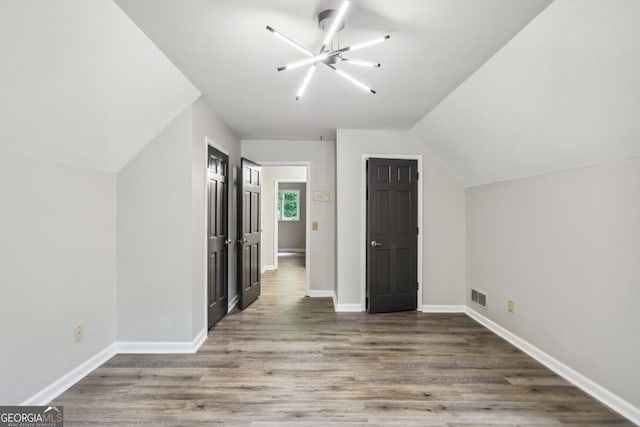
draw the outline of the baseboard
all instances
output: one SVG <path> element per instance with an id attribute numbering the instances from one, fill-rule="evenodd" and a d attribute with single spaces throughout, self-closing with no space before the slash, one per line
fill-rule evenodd
<path id="1" fill-rule="evenodd" d="M 334 308 L 335 312 L 364 312 L 365 310 L 362 304 L 339 304 L 337 298 L 335 291 L 333 291 L 332 294 Z"/>
<path id="2" fill-rule="evenodd" d="M 205 341 L 207 337 L 207 330 L 203 329 L 191 342 L 121 342 L 112 344 L 63 376 L 36 394 L 24 401 L 21 406 L 34 406 L 45 405 L 49 403 L 92 372 L 114 356 L 118 354 L 162 354 L 195 353 Z"/>
<path id="3" fill-rule="evenodd" d="M 98 353 L 51 384 L 39 392 L 23 402 L 21 406 L 35 406 L 46 405 L 89 374 L 115 355 L 116 355 L 116 345 L 112 344 Z"/>
<path id="4" fill-rule="evenodd" d="M 462 305 L 423 305 L 421 311 L 425 313 L 466 313 L 466 306 Z"/>
<path id="5" fill-rule="evenodd" d="M 365 311 L 362 305 L 360 304 L 335 304 L 335 311 L 338 312 L 363 312 Z"/>
<path id="6" fill-rule="evenodd" d="M 484 316 L 469 307 L 466 307 L 465 313 L 491 331 L 504 339 L 574 385 L 590 395 L 635 424 L 640 425 L 640 408 L 636 407 L 563 363 L 549 355 L 533 345 Z"/>
<path id="7" fill-rule="evenodd" d="M 117 354 L 189 354 L 196 353 L 197 351 L 207 338 L 207 330 L 203 329 L 191 342 L 117 342 Z"/>
<path id="8" fill-rule="evenodd" d="M 198 335 L 194 338 L 193 343 L 193 353 L 196 353 L 204 343 L 206 340 L 208 336 L 208 331 L 205 327 L 204 329 L 200 331 Z"/>
<path id="9" fill-rule="evenodd" d="M 264 265 L 262 269 L 262 273 L 264 273 L 266 271 L 272 271 L 276 270 L 276 267 L 272 265 Z"/>
<path id="10" fill-rule="evenodd" d="M 334 294 L 334 290 L 309 290 L 308 295 L 309 297 L 314 298 L 333 298 Z"/>
<path id="11" fill-rule="evenodd" d="M 236 306 L 239 300 L 238 299 L 238 295 L 235 295 L 231 300 L 228 305 L 228 308 L 227 313 L 231 312 Z"/>

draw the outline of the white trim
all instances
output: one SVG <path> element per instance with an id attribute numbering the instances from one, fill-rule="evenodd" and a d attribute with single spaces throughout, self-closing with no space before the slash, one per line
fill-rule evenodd
<path id="1" fill-rule="evenodd" d="M 207 330 L 203 329 L 191 342 L 121 342 L 117 343 L 117 350 L 118 354 L 192 354 L 197 352 L 197 351 L 207 338 Z"/>
<path id="2" fill-rule="evenodd" d="M 333 299 L 333 303 L 335 312 L 364 312 L 365 310 L 364 304 L 339 304 L 335 290 L 334 290 L 332 295 Z"/>
<path id="3" fill-rule="evenodd" d="M 306 281 L 306 291 L 308 295 L 311 284 L 310 273 L 312 268 L 311 259 L 311 241 L 312 235 L 311 224 L 312 210 L 311 197 L 309 197 L 312 186 L 312 161 L 265 161 L 255 160 L 263 166 L 306 166 L 306 242 L 305 259 Z M 277 247 L 277 218 L 275 218 L 274 233 L 274 261 L 276 270 L 278 266 Z M 277 186 L 276 188 L 276 195 L 277 193 Z"/>
<path id="4" fill-rule="evenodd" d="M 206 327 L 194 338 L 193 343 L 193 353 L 196 353 L 204 343 L 206 340 L 208 336 L 208 328 Z"/>
<path id="5" fill-rule="evenodd" d="M 272 271 L 277 270 L 276 266 L 270 265 L 264 265 L 262 269 L 262 273 L 264 273 L 266 271 Z"/>
<path id="6" fill-rule="evenodd" d="M 334 290 L 309 290 L 308 292 L 308 296 L 312 298 L 333 298 L 334 294 Z"/>
<path id="7" fill-rule="evenodd" d="M 54 382 L 23 402 L 21 406 L 33 406 L 46 405 L 92 372 L 116 354 L 116 345 L 112 344 L 107 347 L 77 367 L 73 369 Z"/>
<path id="8" fill-rule="evenodd" d="M 362 304 L 336 304 L 335 307 L 335 312 L 364 312 L 365 310 Z"/>
<path id="9" fill-rule="evenodd" d="M 535 346 L 523 339 L 474 310 L 470 307 L 466 307 L 466 314 L 488 329 L 524 352 L 571 383 L 612 409 L 636 424 L 640 426 L 640 408 L 636 407 L 563 363 L 549 355 Z"/>
<path id="10" fill-rule="evenodd" d="M 423 305 L 421 311 L 424 313 L 466 313 L 467 307 L 463 305 Z"/>
<path id="11" fill-rule="evenodd" d="M 235 295 L 228 304 L 228 308 L 227 313 L 231 312 L 236 306 L 239 300 L 238 297 L 238 295 Z"/>
<path id="12" fill-rule="evenodd" d="M 417 273 L 418 289 L 417 310 L 422 312 L 423 292 L 423 237 L 424 233 L 423 214 L 423 183 L 424 179 L 423 168 L 423 156 L 418 154 L 363 154 L 362 159 L 361 194 L 360 198 L 361 208 L 361 224 L 360 251 L 361 301 L 364 306 L 366 299 L 366 225 L 367 221 L 366 212 L 366 208 L 367 172 L 366 163 L 369 158 L 402 159 L 417 160 L 419 177 L 418 182 L 418 213 L 417 224 L 419 231 L 417 238 Z"/>

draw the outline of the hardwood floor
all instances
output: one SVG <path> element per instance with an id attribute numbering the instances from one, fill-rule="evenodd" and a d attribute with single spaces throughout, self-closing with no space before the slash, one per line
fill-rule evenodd
<path id="1" fill-rule="evenodd" d="M 54 404 L 64 405 L 66 425 L 177 426 L 413 426 L 629 426 L 633 425 L 464 315 L 409 312 L 393 314 L 335 313 L 331 299 L 312 299 L 304 297 L 305 281 L 303 258 L 280 258 L 280 270 L 263 275 L 263 293 L 259 300 L 243 312 L 233 312 L 212 329 L 206 342 L 196 355 L 117 355 L 57 399 Z"/>

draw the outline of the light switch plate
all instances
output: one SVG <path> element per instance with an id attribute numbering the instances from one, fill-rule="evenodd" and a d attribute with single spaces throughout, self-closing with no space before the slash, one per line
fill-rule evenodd
<path id="1" fill-rule="evenodd" d="M 313 200 L 315 201 L 328 202 L 329 200 L 329 192 L 327 191 L 314 191 L 313 194 Z"/>

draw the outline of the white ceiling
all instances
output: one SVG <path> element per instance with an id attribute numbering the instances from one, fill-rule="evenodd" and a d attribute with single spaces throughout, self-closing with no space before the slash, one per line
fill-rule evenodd
<path id="1" fill-rule="evenodd" d="M 0 4 L 0 51 L 3 55 L 0 76 L 0 152 L 115 172 L 123 166 L 182 110 L 199 96 L 199 92 L 126 15 L 112 1 L 96 0 L 2 0 Z"/>
<path id="2" fill-rule="evenodd" d="M 360 58 L 383 61 L 381 69 L 352 69 L 352 73 L 378 90 L 378 95 L 367 95 L 322 66 L 306 97 L 297 103 L 293 97 L 305 70 L 277 73 L 275 67 L 299 58 L 299 54 L 263 28 L 271 25 L 315 50 L 323 34 L 316 28 L 315 13 L 341 0 L 116 0 L 126 13 L 110 0 L 0 1 L 0 49 L 3 61 L 0 73 L 0 151 L 116 172 L 203 91 L 205 99 L 244 139 L 301 139 L 334 138 L 335 129 L 409 129 L 437 152 L 468 187 L 640 155 L 640 2 L 636 0 L 556 0 L 548 7 L 550 0 L 355 0 L 341 38 L 344 45 L 388 33 L 393 37 L 388 43 L 361 51 Z"/>
<path id="3" fill-rule="evenodd" d="M 342 2 L 327 0 L 115 0 L 129 16 L 202 92 L 205 99 L 243 139 L 303 139 L 334 138 L 336 128 L 391 129 L 409 129 L 468 77 L 549 4 L 551 0 L 353 0 L 347 20 L 347 27 L 341 34 L 342 46 L 387 34 L 392 36 L 389 42 L 363 50 L 351 56 L 383 62 L 381 69 L 365 69 L 345 64 L 340 65 L 378 91 L 377 95 L 366 94 L 325 67 L 320 67 L 305 97 L 296 103 L 295 93 L 304 75 L 304 69 L 277 73 L 276 67 L 302 58 L 300 53 L 267 31 L 264 26 L 271 25 L 313 51 L 319 50 L 323 33 L 317 28 L 316 13 L 330 6 L 337 7 Z"/>
<path id="4" fill-rule="evenodd" d="M 556 0 L 497 54 L 449 96 L 413 129 L 413 133 L 432 147 L 462 179 L 466 187 L 584 166 L 612 160 L 640 156 L 640 0 Z"/>

